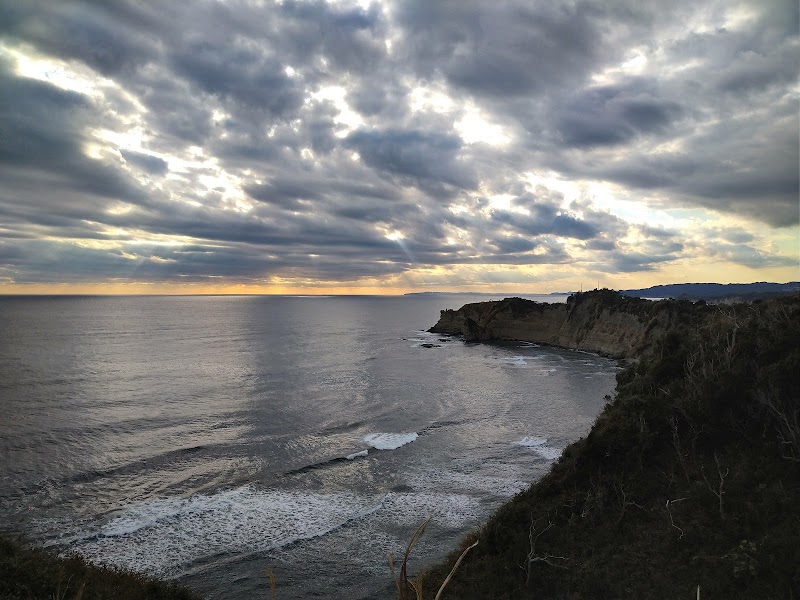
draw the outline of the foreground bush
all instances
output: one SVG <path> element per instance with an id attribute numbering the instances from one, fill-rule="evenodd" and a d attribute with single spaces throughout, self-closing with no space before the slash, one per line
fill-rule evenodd
<path id="1" fill-rule="evenodd" d="M 201 596 L 183 587 L 114 568 L 91 565 L 78 556 L 60 558 L 47 551 L 33 547 L 17 539 L 0 537 L 0 599 L 9 600 L 200 600 Z"/>

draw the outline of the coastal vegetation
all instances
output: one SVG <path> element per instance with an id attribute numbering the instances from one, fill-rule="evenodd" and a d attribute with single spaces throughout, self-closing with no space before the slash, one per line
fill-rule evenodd
<path id="1" fill-rule="evenodd" d="M 109 600 L 201 600 L 202 596 L 185 587 L 116 568 L 93 565 L 78 555 L 60 557 L 44 549 L 38 548 L 18 538 L 0 536 L 0 600 Z"/>
<path id="2" fill-rule="evenodd" d="M 568 447 L 548 475 L 504 505 L 483 527 L 463 540 L 465 547 L 478 538 L 481 542 L 468 556 L 442 598 L 476 599 L 669 598 L 731 598 L 736 597 L 787 598 L 800 589 L 800 400 L 800 295 L 750 304 L 711 306 L 683 302 L 674 308 L 682 313 L 639 359 L 618 375 L 617 389 L 587 436 Z M 448 572 L 459 553 L 449 559 L 423 575 L 437 582 Z M 609 296 L 610 309 L 618 310 L 629 302 Z"/>

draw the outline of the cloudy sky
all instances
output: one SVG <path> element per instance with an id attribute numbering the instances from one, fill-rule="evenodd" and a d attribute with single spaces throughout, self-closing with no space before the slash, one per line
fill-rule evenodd
<path id="1" fill-rule="evenodd" d="M 393 293 L 429 290 L 546 292 L 600 286 L 627 288 L 686 281 L 750 282 L 800 280 L 798 150 L 800 40 L 797 0 L 550 1 L 302 1 L 0 0 L 0 293 L 35 292 L 330 292 Z"/>

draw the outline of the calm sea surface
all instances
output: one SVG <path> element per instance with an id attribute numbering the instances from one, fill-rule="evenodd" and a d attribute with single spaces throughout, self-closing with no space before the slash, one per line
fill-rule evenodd
<path id="1" fill-rule="evenodd" d="M 384 599 L 392 594 L 385 553 L 402 553 L 406 540 L 423 519 L 433 517 L 428 532 L 411 557 L 412 571 L 446 556 L 464 534 L 484 521 L 497 507 L 544 473 L 563 448 L 586 432 L 614 386 L 615 362 L 592 355 L 525 344 L 479 345 L 424 332 L 437 321 L 439 310 L 486 298 L 455 296 L 385 297 L 138 297 L 0 298 L 0 531 L 18 531 L 58 550 L 75 550 L 91 559 L 185 582 L 213 598 L 241 600 L 269 596 L 264 569 L 275 571 L 280 600 L 307 598 Z"/>

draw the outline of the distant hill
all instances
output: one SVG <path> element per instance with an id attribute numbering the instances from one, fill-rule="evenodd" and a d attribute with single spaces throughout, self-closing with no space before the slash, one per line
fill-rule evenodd
<path id="1" fill-rule="evenodd" d="M 621 293 L 628 296 L 644 298 L 684 298 L 694 300 L 706 300 L 735 299 L 750 300 L 794 293 L 800 293 L 800 282 L 775 283 L 765 282 L 757 282 L 746 284 L 692 283 L 660 285 L 642 289 L 622 290 Z"/>
<path id="2" fill-rule="evenodd" d="M 800 293 L 800 281 L 782 283 L 760 282 L 741 284 L 699 283 L 687 283 L 659 285 L 647 288 L 620 290 L 621 294 L 632 297 L 645 298 L 668 298 L 698 300 L 728 300 L 749 301 L 791 294 Z M 521 296 L 563 296 L 578 293 L 577 291 L 554 292 L 547 294 L 494 293 L 425 291 L 407 293 L 403 295 L 413 296 L 463 295 L 504 297 Z"/>

